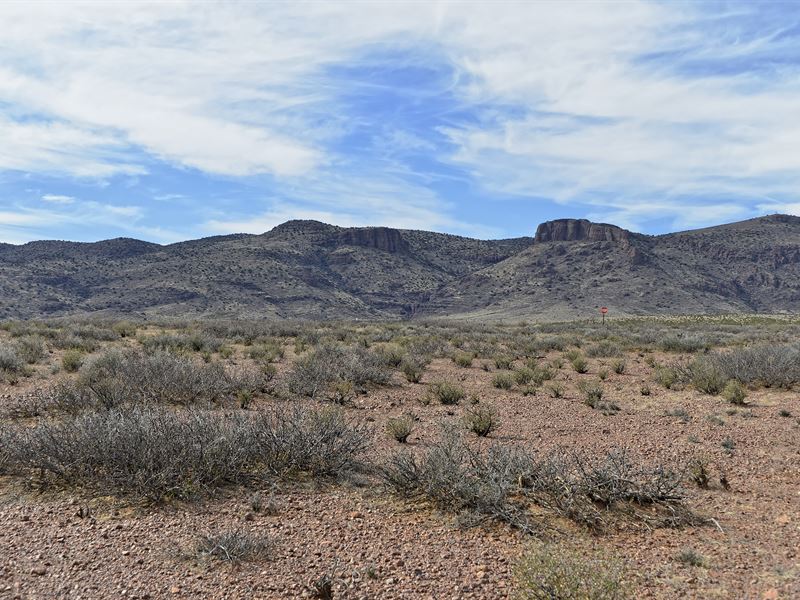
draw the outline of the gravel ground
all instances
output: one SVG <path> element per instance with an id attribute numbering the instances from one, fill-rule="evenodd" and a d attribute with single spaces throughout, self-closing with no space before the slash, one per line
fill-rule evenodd
<path id="1" fill-rule="evenodd" d="M 514 563 L 530 540 L 500 524 L 460 530 L 452 516 L 390 498 L 372 481 L 316 487 L 297 484 L 274 490 L 275 514 L 250 511 L 251 490 L 231 491 L 206 502 L 148 508 L 76 491 L 40 494 L 8 479 L 0 484 L 0 598 L 290 598 L 310 596 L 309 585 L 315 580 L 331 573 L 337 598 L 508 598 L 512 592 Z M 497 408 L 502 424 L 486 443 L 521 444 L 543 453 L 560 448 L 596 453 L 623 446 L 639 461 L 672 463 L 700 456 L 707 458 L 713 477 L 710 490 L 688 489 L 688 503 L 696 512 L 715 519 L 720 526 L 649 530 L 633 527 L 595 537 L 566 523 L 556 524 L 569 534 L 560 541 L 584 550 L 599 548 L 624 560 L 637 598 L 800 598 L 800 396 L 795 392 L 764 390 L 751 393 L 748 406 L 734 409 L 720 398 L 660 388 L 650 380 L 651 369 L 636 355 L 629 355 L 627 374 L 610 373 L 605 383 L 606 395 L 622 409 L 610 417 L 583 404 L 574 385 L 577 378 L 594 378 L 604 360 L 590 359 L 590 373 L 578 376 L 566 364 L 557 377 L 565 383 L 566 397 L 553 399 L 542 390 L 535 396 L 495 389 L 479 361 L 464 370 L 443 359 L 433 362 L 421 384 L 409 384 L 397 375 L 392 385 L 359 397 L 347 412 L 374 425 L 376 444 L 371 456 L 375 461 L 400 446 L 382 432 L 386 418 L 412 410 L 420 419 L 408 447 L 419 450 L 437 438 L 442 422 L 459 422 L 467 405 L 454 407 L 419 404 L 429 381 L 455 380 Z M 237 528 L 274 539 L 272 556 L 259 562 L 231 565 L 192 555 L 198 534 Z M 675 557 L 689 547 L 704 557 L 706 565 L 692 568 Z M 644 397 L 639 390 L 648 381 L 653 394 Z M 26 392 L 16 387 L 2 390 L 8 396 Z M 718 483 L 723 473 L 731 489 Z M 779 416 L 781 408 L 794 416 Z"/>

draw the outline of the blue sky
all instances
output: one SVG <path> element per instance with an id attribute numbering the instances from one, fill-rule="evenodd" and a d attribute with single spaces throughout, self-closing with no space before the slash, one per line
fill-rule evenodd
<path id="1" fill-rule="evenodd" d="M 0 4 L 0 54 L 0 241 L 18 243 L 45 238 L 91 241 L 123 235 L 165 243 L 211 235 L 241 232 L 260 233 L 291 218 L 312 218 L 340 225 L 383 225 L 434 230 L 486 238 L 531 235 L 541 220 L 584 216 L 653 234 L 698 227 L 778 212 L 800 214 L 800 7 L 793 3 L 629 2 L 262 3 Z"/>

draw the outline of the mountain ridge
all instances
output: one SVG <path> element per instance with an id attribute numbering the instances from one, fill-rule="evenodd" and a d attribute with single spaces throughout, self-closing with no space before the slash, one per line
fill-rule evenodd
<path id="1" fill-rule="evenodd" d="M 341 227 L 311 220 L 289 220 L 262 234 L 231 234 L 162 245 L 129 238 L 84 242 L 42 240 L 20 245 L 0 244 L 0 318 L 41 318 L 93 313 L 139 317 L 153 316 L 300 319 L 352 319 L 463 318 L 467 319 L 570 318 L 592 314 L 598 304 L 606 304 L 617 314 L 633 314 L 797 311 L 800 306 L 800 216 L 773 215 L 705 228 L 655 235 L 636 233 L 617 226 L 580 219 L 558 219 L 539 224 L 533 237 L 481 240 L 449 234 L 385 227 Z"/>

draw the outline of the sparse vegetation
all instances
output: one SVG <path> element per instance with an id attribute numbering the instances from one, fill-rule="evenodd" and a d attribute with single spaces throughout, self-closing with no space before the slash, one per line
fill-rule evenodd
<path id="1" fill-rule="evenodd" d="M 518 562 L 515 569 L 516 589 L 515 597 L 519 600 L 621 600 L 631 597 L 630 592 L 624 581 L 624 573 L 620 562 L 600 555 L 588 556 L 583 552 L 571 550 L 562 545 L 552 544 L 537 544 L 528 550 Z"/>
<path id="2" fill-rule="evenodd" d="M 498 424 L 497 412 L 495 408 L 489 405 L 479 404 L 466 410 L 464 418 L 465 425 L 468 430 L 480 437 L 486 437 L 497 428 Z"/>
<path id="3" fill-rule="evenodd" d="M 195 549 L 196 555 L 202 558 L 211 558 L 232 563 L 238 563 L 262 560 L 270 556 L 274 548 L 274 542 L 269 538 L 256 535 L 252 533 L 240 530 L 226 530 L 217 533 L 213 533 L 200 536 Z"/>
<path id="4" fill-rule="evenodd" d="M 388 434 L 397 441 L 401 443 L 406 443 L 408 438 L 414 429 L 415 420 L 412 415 L 403 415 L 399 417 L 390 418 L 387 420 L 386 429 Z"/>

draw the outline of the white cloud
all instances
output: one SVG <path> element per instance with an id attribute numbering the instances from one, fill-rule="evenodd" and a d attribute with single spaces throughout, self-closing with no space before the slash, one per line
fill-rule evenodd
<path id="1" fill-rule="evenodd" d="M 721 65 L 780 50 L 788 43 L 773 29 L 746 37 L 715 22 L 732 15 L 703 14 L 696 5 L 648 2 L 388 3 L 158 4 L 1 4 L 4 36 L 0 60 L 0 169 L 67 174 L 85 178 L 145 174 L 155 160 L 225 176 L 272 175 L 293 188 L 276 190 L 281 203 L 252 220 L 245 214 L 210 218 L 210 231 L 263 230 L 277 218 L 311 215 L 343 224 L 387 224 L 477 233 L 478 228 L 451 216 L 458 209 L 420 186 L 360 173 L 332 143 L 362 115 L 341 114 L 340 96 L 349 90 L 327 68 L 358 65 L 364 54 L 379 55 L 382 49 L 411 49 L 447 61 L 454 72 L 451 91 L 469 118 L 454 118 L 440 130 L 452 144 L 452 152 L 438 158 L 462 168 L 490 194 L 509 194 L 586 206 L 594 214 L 607 214 L 634 227 L 648 219 L 668 217 L 679 227 L 750 215 L 763 205 L 793 208 L 800 182 L 800 85 L 794 68 L 696 73 L 675 68 L 678 62 L 704 61 Z M 428 139 L 379 123 L 374 129 L 394 149 L 432 156 L 437 150 Z M 738 22 L 747 24 L 746 7 Z"/>
<path id="2" fill-rule="evenodd" d="M 66 195 L 54 194 L 45 194 L 40 198 L 44 201 L 49 203 L 66 204 L 71 204 L 75 201 L 74 197 Z"/>

